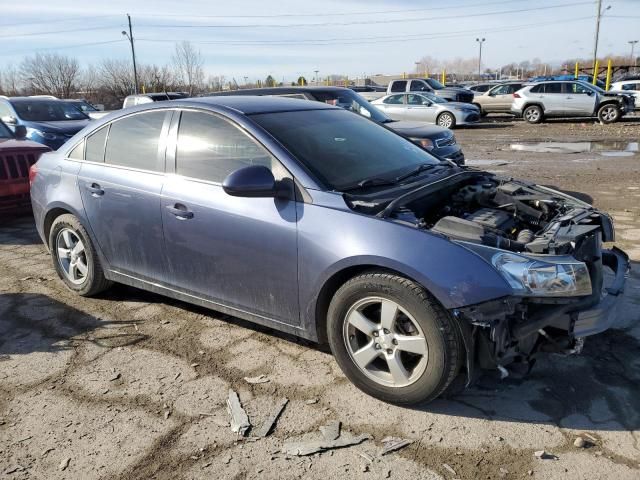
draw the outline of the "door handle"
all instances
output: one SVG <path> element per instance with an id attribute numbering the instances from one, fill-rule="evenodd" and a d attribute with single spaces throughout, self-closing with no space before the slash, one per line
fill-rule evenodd
<path id="1" fill-rule="evenodd" d="M 194 214 L 184 205 L 179 203 L 175 203 L 177 204 L 165 206 L 168 211 L 179 219 L 189 219 L 193 218 Z"/>
<path id="2" fill-rule="evenodd" d="M 100 185 L 96 183 L 92 183 L 91 185 L 87 185 L 86 188 L 90 193 L 92 196 L 97 197 L 104 195 L 104 191 L 100 186 Z"/>

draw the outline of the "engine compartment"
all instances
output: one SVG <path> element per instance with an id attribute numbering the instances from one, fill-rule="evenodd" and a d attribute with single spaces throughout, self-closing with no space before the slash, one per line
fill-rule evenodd
<path id="1" fill-rule="evenodd" d="M 568 196 L 535 185 L 509 179 L 501 179 L 488 174 L 450 185 L 412 200 L 394 210 L 389 217 L 443 235 L 452 239 L 472 242 L 516 252 L 527 252 L 541 254 L 564 254 L 574 252 L 582 239 L 602 229 L 606 232 L 602 237 L 612 236 L 612 229 L 609 220 L 590 206 Z"/>

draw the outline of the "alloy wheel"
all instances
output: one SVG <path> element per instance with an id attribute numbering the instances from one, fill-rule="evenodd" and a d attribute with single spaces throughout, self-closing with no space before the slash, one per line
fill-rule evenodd
<path id="1" fill-rule="evenodd" d="M 453 123 L 453 118 L 450 114 L 446 113 L 441 115 L 438 121 L 439 126 L 447 128 L 451 127 Z"/>
<path id="2" fill-rule="evenodd" d="M 58 232 L 56 239 L 56 246 L 58 261 L 66 278 L 74 284 L 81 284 L 87 279 L 88 268 L 85 247 L 79 236 L 72 229 L 64 228 Z"/>
<path id="3" fill-rule="evenodd" d="M 428 361 L 428 346 L 425 336 L 417 321 L 400 305 L 392 300 L 379 297 L 367 297 L 353 304 L 345 316 L 343 326 L 343 337 L 349 355 L 356 366 L 367 376 L 379 384 L 389 387 L 405 387 L 417 381 L 424 372 Z"/>
<path id="4" fill-rule="evenodd" d="M 525 116 L 526 120 L 532 122 L 536 122 L 539 118 L 540 114 L 538 110 L 534 108 L 528 108 L 525 112 Z"/>
<path id="5" fill-rule="evenodd" d="M 612 106 L 607 106 L 602 109 L 601 114 L 603 121 L 607 122 L 611 122 L 615 120 L 617 116 L 617 111 L 616 107 Z"/>

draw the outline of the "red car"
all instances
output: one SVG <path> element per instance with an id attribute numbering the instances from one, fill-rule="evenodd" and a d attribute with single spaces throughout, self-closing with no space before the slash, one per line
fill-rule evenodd
<path id="1" fill-rule="evenodd" d="M 25 139 L 26 129 L 20 126 L 16 126 L 16 133 L 12 132 L 5 124 L 0 121 L 0 213 L 16 213 L 24 211 L 30 206 L 29 183 L 29 169 L 39 158 L 41 154 L 50 151 L 48 147 Z"/>

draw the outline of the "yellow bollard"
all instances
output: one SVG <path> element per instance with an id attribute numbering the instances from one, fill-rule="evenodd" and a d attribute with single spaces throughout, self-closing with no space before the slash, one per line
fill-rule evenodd
<path id="1" fill-rule="evenodd" d="M 579 64 L 577 61 L 575 64 L 575 71 L 574 78 L 577 79 L 578 79 L 579 73 Z"/>
<path id="2" fill-rule="evenodd" d="M 425 78 L 429 78 L 429 74 L 427 69 L 425 69 Z"/>
<path id="3" fill-rule="evenodd" d="M 403 72 L 402 75 L 402 79 L 406 79 L 406 72 Z"/>
<path id="4" fill-rule="evenodd" d="M 441 83 L 446 86 L 446 71 L 444 68 L 442 71 L 441 79 Z"/>
<path id="5" fill-rule="evenodd" d="M 607 64 L 607 68 L 606 81 L 605 90 L 609 90 L 611 82 L 612 68 L 612 63 L 611 59 L 609 59 Z"/>
<path id="6" fill-rule="evenodd" d="M 593 70 L 593 75 L 592 84 L 595 85 L 596 85 L 597 81 L 599 66 L 599 62 L 600 61 L 596 60 Z"/>

